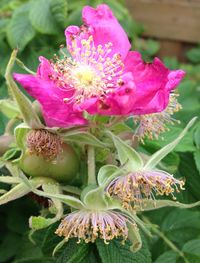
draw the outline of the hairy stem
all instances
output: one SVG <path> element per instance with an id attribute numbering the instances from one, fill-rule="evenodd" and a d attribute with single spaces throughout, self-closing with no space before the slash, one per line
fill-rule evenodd
<path id="1" fill-rule="evenodd" d="M 87 150 L 88 156 L 88 184 L 96 184 L 95 166 L 95 150 L 93 146 L 89 145 L 88 146 Z"/>
<path id="2" fill-rule="evenodd" d="M 175 244 L 166 237 L 163 232 L 160 231 L 157 226 L 152 224 L 149 220 L 148 218 L 143 216 L 142 218 L 144 222 L 145 222 L 151 225 L 152 231 L 162 239 L 168 246 L 182 258 L 183 258 L 183 259 L 185 263 L 189 263 L 189 262 L 186 258 L 184 254 L 180 249 L 179 251 L 179 248 L 175 246 Z"/>

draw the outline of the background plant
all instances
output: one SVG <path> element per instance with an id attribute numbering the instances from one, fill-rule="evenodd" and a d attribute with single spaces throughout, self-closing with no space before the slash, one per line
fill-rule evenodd
<path id="1" fill-rule="evenodd" d="M 148 262 L 163 263 L 184 262 L 183 256 L 190 262 L 200 262 L 200 212 L 198 208 L 190 210 L 183 210 L 172 208 L 165 208 L 151 212 L 141 213 L 141 217 L 149 223 L 157 224 L 152 226 L 153 234 L 153 239 L 148 239 L 144 234 L 144 246 L 137 254 L 130 253 L 128 245 L 122 248 L 119 241 L 112 241 L 109 247 L 99 240 L 93 245 L 82 244 L 77 247 L 75 241 L 71 240 L 67 246 L 63 247 L 56 258 L 52 259 L 51 254 L 54 247 L 61 240 L 53 234 L 57 224 L 46 229 L 36 232 L 32 237 L 35 243 L 30 242 L 28 238 L 29 233 L 28 222 L 30 215 L 36 214 L 41 205 L 35 202 L 30 197 L 26 197 L 0 208 L 0 227 L 1 233 L 0 242 L 0 262 L 28 263 L 37 262 L 89 262 L 118 263 L 122 262 L 127 263 L 131 262 L 144 263 Z M 37 0 L 2 0 L 0 5 L 0 94 L 2 98 L 7 96 L 7 90 L 4 79 L 5 68 L 13 48 L 19 47 L 19 57 L 30 69 L 35 70 L 38 64 L 37 58 L 40 54 L 49 58 L 51 54 L 58 51 L 58 47 L 64 43 L 63 29 L 70 24 L 80 24 L 82 6 L 89 4 L 95 6 L 102 1 L 93 1 Z M 175 126 L 168 132 L 162 135 L 163 140 L 147 141 L 139 147 L 141 151 L 151 153 L 165 145 L 177 136 L 188 121 L 193 116 L 198 116 L 200 111 L 200 79 L 199 75 L 200 65 L 200 50 L 198 46 L 187 54 L 190 64 L 181 64 L 175 59 L 165 58 L 166 65 L 172 69 L 179 68 L 186 70 L 187 76 L 178 89 L 180 94 L 179 101 L 184 108 L 175 116 L 181 120 L 181 124 Z M 198 121 L 173 152 L 168 155 L 161 164 L 162 168 L 169 170 L 178 177 L 184 177 L 186 181 L 186 190 L 178 195 L 178 200 L 185 203 L 190 203 L 200 200 L 200 122 Z M 141 40 L 139 36 L 144 29 L 133 20 L 127 10 L 123 1 L 115 1 L 107 0 L 106 3 L 110 6 L 132 40 L 133 47 L 140 50 L 148 61 L 159 49 L 158 43 L 152 40 Z M 3 134 L 7 121 L 3 114 L 0 117 L 0 130 Z M 103 153 L 99 152 L 99 162 L 103 157 Z M 6 174 L 9 172 L 2 169 L 2 173 Z M 21 71 L 18 67 L 15 71 Z"/>

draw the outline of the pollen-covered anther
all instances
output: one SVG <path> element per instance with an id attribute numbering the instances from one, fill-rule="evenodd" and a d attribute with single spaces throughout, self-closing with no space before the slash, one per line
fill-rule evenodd
<path id="1" fill-rule="evenodd" d="M 47 160 L 54 160 L 57 156 L 62 150 L 62 142 L 59 136 L 48 131 L 43 129 L 39 129 L 37 130 L 32 130 L 27 134 L 26 141 L 28 149 L 30 153 L 31 154 L 35 154 L 42 157 Z"/>
<path id="2" fill-rule="evenodd" d="M 70 51 L 74 59 L 65 57 L 63 59 L 59 59 L 55 56 L 55 61 L 51 63 L 54 72 L 50 79 L 54 80 L 57 84 L 57 85 L 67 91 L 71 92 L 72 95 L 64 99 L 65 103 L 75 102 L 80 103 L 86 99 L 97 96 L 97 97 L 105 95 L 105 92 L 113 92 L 113 87 L 117 88 L 119 86 L 118 81 L 121 77 L 123 73 L 124 69 L 124 65 L 121 58 L 120 54 L 111 54 L 112 50 L 112 43 L 110 42 L 103 45 L 95 46 L 92 36 L 89 36 L 88 39 L 77 40 L 76 38 L 72 39 L 72 48 Z M 77 101 L 77 97 L 79 98 Z"/>
<path id="3" fill-rule="evenodd" d="M 111 196 L 116 197 L 122 200 L 123 205 L 125 209 L 131 208 L 132 205 L 135 206 L 139 205 L 143 198 L 148 199 L 155 199 L 155 195 L 172 195 L 173 199 L 175 199 L 174 192 L 179 192 L 179 189 L 184 190 L 183 185 L 184 187 L 184 180 L 179 180 L 175 178 L 170 174 L 166 172 L 157 170 L 159 171 L 144 171 L 131 173 L 127 175 L 118 177 L 110 183 L 108 187 L 107 186 L 107 191 Z"/>
<path id="4" fill-rule="evenodd" d="M 99 238 L 103 239 L 105 243 L 106 243 L 115 238 L 121 238 L 125 241 L 128 237 L 128 231 L 127 222 L 131 223 L 134 227 L 138 228 L 134 222 L 129 222 L 131 221 L 119 212 L 107 210 L 108 211 L 95 210 L 97 211 L 87 210 L 79 210 L 81 211 L 76 211 L 66 216 L 61 223 L 55 233 L 60 236 L 64 236 L 67 241 L 70 238 L 77 238 L 79 242 L 83 239 L 86 243 L 91 242 L 95 242 L 96 239 Z"/>
<path id="5" fill-rule="evenodd" d="M 172 115 L 177 112 L 183 107 L 178 103 L 177 98 L 179 95 L 175 93 L 171 93 L 170 96 L 169 103 L 167 107 L 164 111 L 156 113 L 137 116 L 134 116 L 134 122 L 139 125 L 137 129 L 137 137 L 143 142 L 144 138 L 146 137 L 151 140 L 156 139 L 158 139 L 159 135 L 164 132 L 169 130 L 170 129 L 166 126 L 168 125 L 172 125 L 175 123 L 179 123 L 179 120 L 173 119 Z"/>

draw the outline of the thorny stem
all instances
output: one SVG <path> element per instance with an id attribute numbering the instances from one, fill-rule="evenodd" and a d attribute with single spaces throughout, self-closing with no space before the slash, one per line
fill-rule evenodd
<path id="1" fill-rule="evenodd" d="M 93 146 L 89 145 L 88 146 L 87 150 L 88 158 L 88 184 L 96 184 L 95 166 L 95 150 Z"/>
<path id="2" fill-rule="evenodd" d="M 152 224 L 147 217 L 143 216 L 142 218 L 144 222 L 145 222 L 151 225 L 152 231 L 162 239 L 163 239 L 164 242 L 175 252 L 182 258 L 183 258 L 183 259 L 185 263 L 189 263 L 189 262 L 186 258 L 183 252 L 176 247 L 175 244 L 170 241 L 163 233 L 163 232 L 160 231 L 157 226 Z"/>

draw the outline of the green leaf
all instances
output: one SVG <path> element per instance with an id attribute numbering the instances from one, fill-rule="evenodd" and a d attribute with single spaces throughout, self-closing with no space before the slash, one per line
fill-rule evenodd
<path id="1" fill-rule="evenodd" d="M 182 246 L 188 241 L 196 237 L 200 230 L 200 213 L 196 211 L 188 210 L 176 209 L 172 209 L 163 219 L 161 229 L 169 239 L 173 242 L 174 242 L 180 246 Z"/>
<path id="2" fill-rule="evenodd" d="M 15 10 L 9 24 L 7 28 L 7 35 L 8 41 L 12 49 L 13 48 L 18 48 L 22 51 L 28 43 L 33 39 L 35 35 L 35 31 L 30 22 L 28 17 L 28 13 L 30 8 L 30 4 L 26 4 L 28 5 L 23 5 L 17 9 Z"/>
<path id="3" fill-rule="evenodd" d="M 52 253 L 54 248 L 62 239 L 55 234 L 55 232 L 58 226 L 58 223 L 55 223 L 53 224 L 47 228 L 36 231 L 32 234 L 31 238 L 34 242 L 42 251 L 45 256 L 52 256 Z"/>
<path id="4" fill-rule="evenodd" d="M 186 54 L 187 57 L 191 62 L 196 63 L 200 63 L 200 47 L 196 47 L 198 48 L 193 48 L 189 50 Z"/>
<path id="5" fill-rule="evenodd" d="M 140 170 L 143 166 L 143 161 L 139 154 L 132 148 L 127 144 L 121 140 L 121 139 L 110 132 L 109 131 L 109 135 L 112 137 L 113 141 L 118 153 L 118 155 L 121 165 L 125 165 L 126 169 L 128 169 L 131 171 Z"/>
<path id="6" fill-rule="evenodd" d="M 51 263 L 55 262 L 52 258 L 48 257 L 50 258 L 46 258 L 42 256 L 43 257 L 36 256 L 32 256 L 34 257 L 29 257 L 22 259 L 16 260 L 13 262 L 11 263 Z"/>
<path id="7" fill-rule="evenodd" d="M 10 119 L 13 118 L 15 118 L 20 115 L 20 113 L 19 109 L 14 101 L 13 101 L 9 99 L 2 99 L 4 100 L 0 100 L 0 110 L 4 115 Z"/>
<path id="8" fill-rule="evenodd" d="M 182 249 L 185 254 L 186 254 L 188 259 L 190 259 L 190 262 L 195 263 L 199 263 L 200 261 L 200 239 L 193 239 L 195 240 L 191 240 L 184 245 Z"/>
<path id="9" fill-rule="evenodd" d="M 175 263 L 178 261 L 176 261 L 178 256 L 177 253 L 176 253 L 173 251 L 169 251 L 165 252 L 157 258 L 155 262 L 153 263 Z"/>
<path id="10" fill-rule="evenodd" d="M 189 128 L 193 125 L 197 118 L 195 117 L 189 122 L 185 128 L 174 141 L 165 146 L 154 154 L 151 157 L 147 162 L 144 167 L 144 169 L 149 170 L 153 169 L 167 154 L 171 152 L 184 136 L 187 132 Z"/>
<path id="11" fill-rule="evenodd" d="M 90 250 L 90 245 L 84 242 L 77 244 L 77 240 L 75 239 L 71 239 L 63 246 L 65 247 L 62 252 L 60 256 L 57 259 L 56 263 L 88 263 L 89 254 Z"/>
<path id="12" fill-rule="evenodd" d="M 2 263 L 6 262 L 14 256 L 16 255 L 18 248 L 19 244 L 19 240 L 20 236 L 14 233 L 11 232 L 7 234 L 7 235 L 3 241 L 0 245 L 0 263 Z"/>
<path id="13" fill-rule="evenodd" d="M 66 26 L 66 22 L 68 10 L 68 5 L 67 0 L 52 0 L 51 3 L 50 7 L 51 11 L 52 14 L 56 21 L 62 26 Z"/>
<path id="14" fill-rule="evenodd" d="M 200 124 L 199 122 L 196 131 L 195 129 L 194 137 L 195 143 L 198 149 L 200 149 Z"/>
<path id="15" fill-rule="evenodd" d="M 29 16 L 29 18 L 33 27 L 39 32 L 45 34 L 57 34 L 58 29 L 56 21 L 51 12 L 51 0 L 33 0 L 31 6 Z"/>
<path id="16" fill-rule="evenodd" d="M 79 144 L 90 145 L 97 147 L 105 148 L 106 146 L 106 145 L 95 137 L 95 136 L 88 132 L 77 130 L 73 131 L 70 131 L 66 132 L 63 134 L 61 134 L 63 140 L 67 142 L 75 142 Z"/>
<path id="17" fill-rule="evenodd" d="M 23 118 L 27 125 L 28 125 L 32 128 L 42 128 L 44 127 L 41 122 L 39 118 L 33 108 L 31 103 L 27 97 L 22 93 L 14 81 L 12 77 L 12 72 L 11 72 L 14 65 L 15 59 L 17 54 L 17 50 L 14 50 L 12 53 L 11 57 L 6 69 L 5 77 L 10 91 L 12 95 L 16 101 L 23 117 Z"/>
<path id="18" fill-rule="evenodd" d="M 199 149 L 195 152 L 194 153 L 194 157 L 197 169 L 198 169 L 198 170 L 200 174 L 200 149 Z"/>
<path id="19" fill-rule="evenodd" d="M 124 245 L 119 241 L 121 240 L 113 240 L 107 244 L 104 243 L 103 240 L 98 239 L 96 242 L 97 248 L 102 261 L 102 263 L 151 263 L 151 256 L 149 251 L 144 241 L 143 243 L 143 247 L 136 253 L 134 253 L 130 251 L 130 247 L 131 243 L 127 241 Z"/>
<path id="20" fill-rule="evenodd" d="M 181 159 L 178 172 L 179 177 L 185 178 L 185 183 L 186 181 L 185 187 L 187 191 L 183 191 L 181 195 L 186 196 L 186 199 L 182 201 L 187 202 L 193 202 L 197 200 L 200 200 L 200 190 L 199 192 L 200 186 L 200 180 L 199 173 L 196 167 L 195 161 L 192 154 L 186 153 L 185 154 L 181 154 Z"/>

